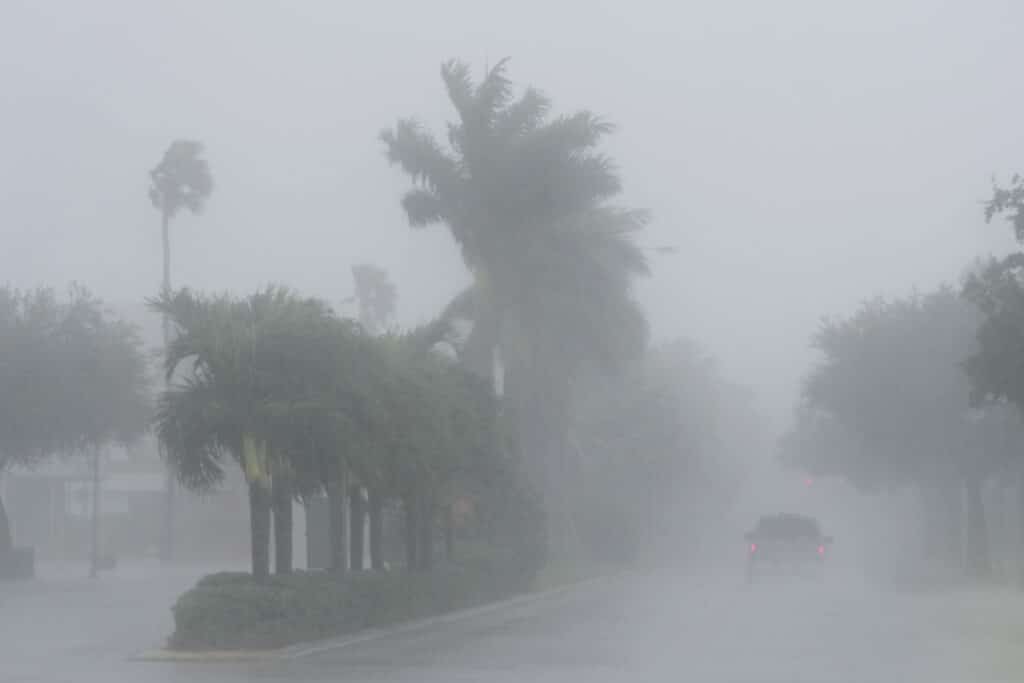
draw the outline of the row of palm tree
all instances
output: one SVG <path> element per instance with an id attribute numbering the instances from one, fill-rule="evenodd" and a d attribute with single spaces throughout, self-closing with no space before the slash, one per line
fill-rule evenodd
<path id="1" fill-rule="evenodd" d="M 356 322 L 339 317 L 321 300 L 301 297 L 285 288 L 271 287 L 244 298 L 199 295 L 186 290 L 166 293 L 150 304 L 176 327 L 164 366 L 171 385 L 160 398 L 156 430 L 181 484 L 192 490 L 207 490 L 222 481 L 230 462 L 243 469 L 248 486 L 251 522 L 252 572 L 261 578 L 270 571 L 269 542 L 273 525 L 276 572 L 292 571 L 292 501 L 326 493 L 334 499 L 344 490 L 346 480 L 369 490 L 372 565 L 380 568 L 380 512 L 385 500 L 400 500 L 406 515 L 406 528 L 419 531 L 407 535 L 407 555 L 413 568 L 429 568 L 436 511 L 452 488 L 486 457 L 494 443 L 494 404 L 487 388 L 433 348 L 423 331 L 372 337 Z M 342 529 L 334 527 L 331 534 L 336 568 L 342 568 Z"/>

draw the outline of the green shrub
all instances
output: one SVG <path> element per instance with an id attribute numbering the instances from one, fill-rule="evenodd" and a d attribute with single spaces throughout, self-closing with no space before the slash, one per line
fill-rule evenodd
<path id="1" fill-rule="evenodd" d="M 259 581 L 244 573 L 220 573 L 206 576 L 179 598 L 173 608 L 175 629 L 169 643 L 173 649 L 202 650 L 264 649 L 347 634 L 364 629 L 435 615 L 515 595 L 530 589 L 536 572 L 531 562 L 524 562 L 520 553 L 489 550 L 464 553 L 457 564 L 441 567 L 431 573 L 356 573 L 339 575 L 326 572 L 300 572 Z"/>

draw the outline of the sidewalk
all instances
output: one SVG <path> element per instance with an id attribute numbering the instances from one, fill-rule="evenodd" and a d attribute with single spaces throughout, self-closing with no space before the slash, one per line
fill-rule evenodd
<path id="1" fill-rule="evenodd" d="M 213 568 L 193 566 L 164 568 L 155 562 L 124 565 L 95 579 L 88 579 L 86 566 L 40 566 L 36 581 L 0 583 L 0 677 L 4 680 L 73 680 L 75 672 L 91 669 L 101 662 L 115 663 L 138 651 L 161 646 L 172 628 L 170 608 L 178 595 Z"/>

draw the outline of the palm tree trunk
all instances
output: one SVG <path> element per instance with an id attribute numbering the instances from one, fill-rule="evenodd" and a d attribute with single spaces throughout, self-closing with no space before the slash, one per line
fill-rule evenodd
<path id="1" fill-rule="evenodd" d="M 926 484 L 921 486 L 921 495 L 923 514 L 923 547 L 924 559 L 929 562 L 944 561 L 945 538 L 942 491 Z"/>
<path id="2" fill-rule="evenodd" d="M 172 561 L 174 554 L 174 518 L 176 483 L 174 473 L 165 457 L 166 466 L 165 479 L 165 494 L 162 530 L 161 558 L 164 563 Z M 169 292 L 171 287 L 170 265 L 171 260 L 169 228 L 170 216 L 164 209 L 161 213 L 161 229 L 163 253 L 163 271 L 161 287 L 164 292 Z M 165 354 L 170 342 L 171 332 L 169 318 L 165 314 L 162 318 L 162 330 Z"/>
<path id="3" fill-rule="evenodd" d="M 361 485 L 350 486 L 349 492 L 350 502 L 350 526 L 350 568 L 355 571 L 361 571 L 364 567 L 364 551 L 365 537 L 364 533 L 365 525 L 365 507 L 363 494 Z"/>
<path id="4" fill-rule="evenodd" d="M 417 547 L 418 525 L 418 508 L 415 495 L 409 495 L 403 500 L 404 516 L 404 526 L 406 566 L 407 571 L 414 571 L 418 569 Z"/>
<path id="5" fill-rule="evenodd" d="M 92 495 L 91 528 L 90 569 L 90 578 L 98 578 L 100 562 L 100 456 L 98 448 L 93 448 L 92 459 Z"/>
<path id="6" fill-rule="evenodd" d="M 12 561 L 13 541 L 9 519 L 2 498 L 0 498 L 0 573 L 2 573 L 8 562 Z"/>
<path id="7" fill-rule="evenodd" d="M 514 363 L 512 358 L 505 359 L 504 387 L 512 409 L 512 417 L 520 453 L 529 481 L 543 501 L 547 552 L 553 562 L 572 562 L 579 553 L 579 543 L 569 494 L 572 490 L 569 465 L 568 438 L 570 397 L 568 380 L 556 371 L 549 371 L 520 356 Z"/>
<path id="8" fill-rule="evenodd" d="M 448 563 L 454 562 L 455 552 L 454 523 L 454 503 L 450 503 L 445 506 L 444 525 L 445 558 Z"/>
<path id="9" fill-rule="evenodd" d="M 966 563 L 969 576 L 975 579 L 987 579 L 991 574 L 991 559 L 984 505 L 981 490 L 981 478 L 974 476 L 969 476 L 965 482 L 966 494 L 966 519 L 967 525 L 966 550 L 967 554 Z"/>
<path id="10" fill-rule="evenodd" d="M 290 481 L 284 476 L 274 477 L 272 492 L 273 498 L 273 521 L 275 545 L 275 572 L 279 575 L 291 574 L 293 567 L 293 510 L 292 489 Z"/>
<path id="11" fill-rule="evenodd" d="M 251 566 L 253 576 L 260 581 L 269 577 L 269 551 L 271 516 L 271 495 L 269 490 L 257 481 L 249 483 L 250 520 L 251 532 Z"/>
<path id="12" fill-rule="evenodd" d="M 422 571 L 429 571 L 433 568 L 434 554 L 434 527 L 431 501 L 429 495 L 421 495 L 420 500 L 421 507 L 418 520 L 419 524 L 417 550 L 418 569 Z"/>
<path id="13" fill-rule="evenodd" d="M 330 569 L 335 572 L 344 572 L 347 568 L 347 530 L 345 516 L 344 483 L 343 476 L 339 475 L 337 479 L 327 484 L 330 548 Z"/>
<path id="14" fill-rule="evenodd" d="M 377 487 L 369 488 L 369 534 L 370 560 L 372 569 L 379 572 L 385 568 L 382 554 L 383 528 L 383 497 Z"/>
<path id="15" fill-rule="evenodd" d="M 1018 585 L 1019 589 L 1024 590 L 1024 463 L 1018 465 L 1017 494 L 1017 531 L 1018 535 L 1017 558 L 1017 563 Z"/>

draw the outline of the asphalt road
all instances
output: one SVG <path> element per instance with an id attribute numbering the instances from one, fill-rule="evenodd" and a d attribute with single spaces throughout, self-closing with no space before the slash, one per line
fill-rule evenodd
<path id="1" fill-rule="evenodd" d="M 1024 599 L 1010 591 L 959 591 L 951 593 L 910 594 L 878 591 L 853 580 L 832 577 L 823 585 L 776 582 L 746 588 L 732 577 L 700 579 L 669 574 L 647 574 L 570 592 L 555 598 L 428 627 L 374 638 L 292 660 L 206 663 L 128 662 L 127 656 L 151 646 L 168 627 L 167 598 L 191 577 L 176 575 L 156 580 L 109 578 L 98 583 L 48 584 L 28 591 L 0 593 L 0 681 L 63 683 L 231 683 L 244 681 L 525 682 L 677 681 L 826 682 L 923 682 L 1024 681 Z"/>

